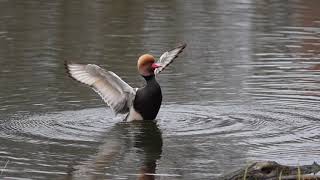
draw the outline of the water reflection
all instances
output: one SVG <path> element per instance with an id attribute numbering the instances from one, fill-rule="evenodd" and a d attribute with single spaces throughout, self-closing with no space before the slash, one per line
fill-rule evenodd
<path id="1" fill-rule="evenodd" d="M 126 175 L 136 176 L 140 180 L 150 180 L 155 179 L 157 162 L 161 158 L 162 148 L 162 134 L 156 122 L 154 121 L 148 121 L 144 122 L 131 122 L 117 123 L 109 130 L 105 134 L 102 138 L 103 144 L 99 146 L 97 154 L 88 161 L 69 168 L 68 176 L 64 179 L 74 179 L 83 178 L 95 180 L 96 179 L 112 179 L 117 177 L 126 176 L 124 168 L 125 169 L 129 167 L 136 171 L 136 172 L 131 171 L 131 173 Z M 132 159 L 126 160 L 126 157 L 134 154 L 139 159 L 135 159 L 136 162 L 132 163 Z M 122 160 L 125 161 L 123 169 L 121 167 L 113 167 Z"/>
<path id="2" fill-rule="evenodd" d="M 140 132 L 135 135 L 135 142 L 134 147 L 138 148 L 140 153 L 144 155 L 142 166 L 140 170 L 139 180 L 150 180 L 155 178 L 153 177 L 155 176 L 151 175 L 156 173 L 156 165 L 157 160 L 161 158 L 162 148 L 163 143 L 162 140 L 162 134 L 155 121 L 152 121 L 148 122 L 139 123 L 140 125 L 139 130 Z"/>
<path id="3" fill-rule="evenodd" d="M 47 179 L 58 179 L 65 176 L 68 170 L 71 178 L 100 177 L 110 179 L 149 177 L 145 172 L 153 172 L 156 161 L 156 175 L 175 174 L 179 176 L 171 179 L 209 179 L 250 160 L 276 160 L 283 164 L 309 164 L 319 159 L 319 130 L 320 90 L 319 85 L 320 65 L 320 21 L 319 0 L 272 1 L 268 0 L 220 0 L 132 1 L 56 1 L 48 2 L 32 0 L 25 1 L 9 0 L 0 0 L 0 165 L 10 160 L 2 175 L 14 178 Z M 158 121 L 163 137 L 162 153 L 158 139 L 151 142 L 136 139 L 147 139 L 148 130 L 139 125 L 114 124 L 122 120 L 116 118 L 95 93 L 71 80 L 64 73 L 63 60 L 98 64 L 120 76 L 133 87 L 141 87 L 142 81 L 136 71 L 136 61 L 140 54 L 149 53 L 158 56 L 181 40 L 189 44 L 180 58 L 159 76 L 164 98 Z M 156 132 L 156 127 L 148 127 Z"/>

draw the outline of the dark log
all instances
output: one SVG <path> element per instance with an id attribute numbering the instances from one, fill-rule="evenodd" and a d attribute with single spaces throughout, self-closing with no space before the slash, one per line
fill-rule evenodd
<path id="1" fill-rule="evenodd" d="M 246 167 L 225 175 L 221 178 L 218 179 L 231 180 L 245 180 L 243 179 L 250 180 L 280 180 L 279 176 L 283 180 L 294 180 L 298 179 L 299 176 L 301 180 L 303 179 L 306 180 L 306 179 L 313 180 L 318 179 L 320 180 L 320 175 L 314 175 L 319 172 L 320 172 L 320 165 L 315 162 L 311 165 L 293 166 L 289 166 L 278 164 L 277 162 L 273 161 L 263 161 L 259 162 L 256 162 Z"/>
<path id="2" fill-rule="evenodd" d="M 320 180 L 320 175 L 301 175 L 300 178 L 302 180 Z M 292 176 L 287 176 L 281 177 L 281 180 L 296 180 L 298 179 L 297 175 L 290 175 Z M 276 179 L 278 180 L 280 178 Z"/>

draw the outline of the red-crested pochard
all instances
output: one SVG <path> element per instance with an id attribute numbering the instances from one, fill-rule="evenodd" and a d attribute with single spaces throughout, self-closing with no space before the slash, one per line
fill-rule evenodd
<path id="1" fill-rule="evenodd" d="M 149 54 L 145 54 L 139 57 L 137 65 L 139 74 L 146 80 L 146 85 L 141 88 L 133 88 L 121 79 L 121 78 L 111 71 L 107 71 L 94 64 L 79 64 L 66 62 L 65 64 L 68 74 L 74 79 L 89 86 L 101 96 L 103 100 L 107 103 L 116 114 L 127 114 L 126 119 L 127 121 L 138 120 L 152 120 L 156 118 L 162 102 L 162 95 L 160 86 L 156 80 L 155 76 L 167 67 L 183 50 L 186 46 L 185 43 L 177 47 L 162 54 L 158 61 L 156 63 L 154 57 Z"/>

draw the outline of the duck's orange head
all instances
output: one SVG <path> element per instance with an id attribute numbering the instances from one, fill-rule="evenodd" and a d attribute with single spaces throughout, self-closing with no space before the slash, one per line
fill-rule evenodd
<path id="1" fill-rule="evenodd" d="M 154 75 L 154 71 L 155 69 L 160 67 L 160 65 L 156 63 L 155 64 L 155 59 L 152 55 L 148 54 L 143 54 L 145 55 L 140 56 L 138 60 L 137 66 L 139 73 L 143 76 L 149 76 Z"/>

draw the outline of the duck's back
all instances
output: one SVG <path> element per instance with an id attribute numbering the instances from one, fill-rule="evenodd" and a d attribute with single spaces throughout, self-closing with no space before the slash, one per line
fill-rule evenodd
<path id="1" fill-rule="evenodd" d="M 144 87 L 137 90 L 136 95 L 134 102 L 134 109 L 138 112 L 140 113 L 144 120 L 151 120 L 155 119 L 159 111 L 161 105 L 162 99 L 162 95 L 160 86 L 155 79 L 155 78 L 152 79 L 147 81 L 147 85 Z"/>

